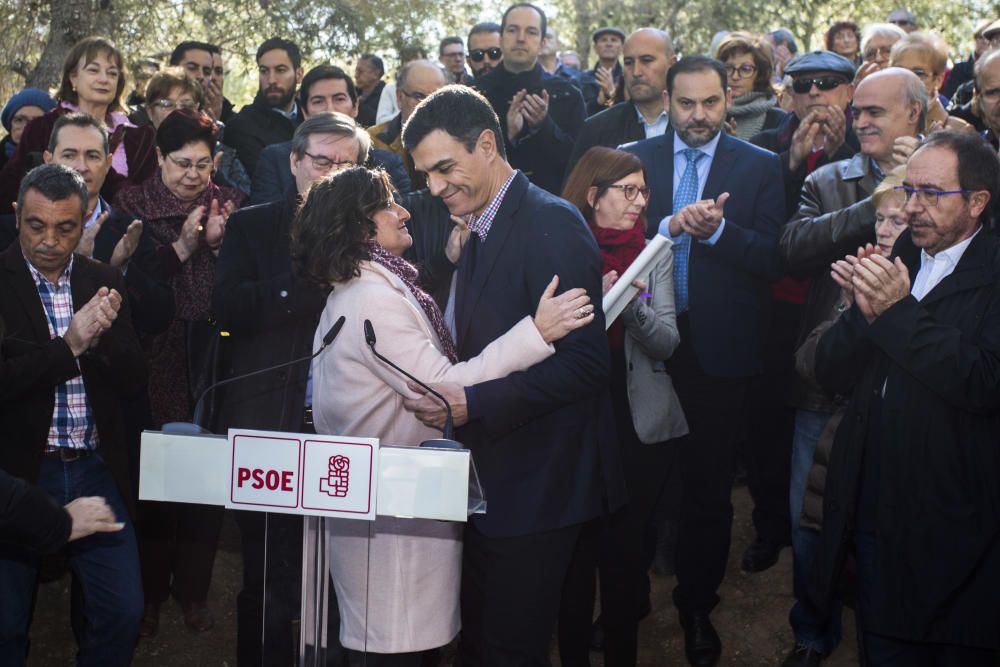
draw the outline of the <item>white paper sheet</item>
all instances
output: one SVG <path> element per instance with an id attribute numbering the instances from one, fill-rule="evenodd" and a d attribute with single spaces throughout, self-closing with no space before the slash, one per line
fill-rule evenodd
<path id="1" fill-rule="evenodd" d="M 606 329 L 610 327 L 624 309 L 631 301 L 639 290 L 631 284 L 636 278 L 646 275 L 657 263 L 661 261 L 673 243 L 670 239 L 658 233 L 647 244 L 645 248 L 620 277 L 604 297 L 602 302 L 606 320 Z M 668 222 L 670 218 L 666 218 L 663 222 Z"/>

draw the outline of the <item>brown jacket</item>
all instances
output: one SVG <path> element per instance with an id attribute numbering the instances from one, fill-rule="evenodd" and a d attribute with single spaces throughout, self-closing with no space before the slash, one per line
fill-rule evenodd
<path id="1" fill-rule="evenodd" d="M 384 123 L 366 129 L 372 140 L 372 147 L 392 152 L 400 156 L 405 166 L 411 181 L 411 191 L 416 191 L 427 187 L 424 175 L 416 171 L 413 161 L 408 151 L 404 148 L 402 138 L 402 120 L 401 113 Z"/>

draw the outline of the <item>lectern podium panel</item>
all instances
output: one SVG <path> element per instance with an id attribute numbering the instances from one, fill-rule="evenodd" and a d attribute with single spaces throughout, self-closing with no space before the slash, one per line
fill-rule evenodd
<path id="1" fill-rule="evenodd" d="M 469 514 L 485 511 L 485 500 L 468 450 L 380 446 L 378 439 L 338 436 L 231 429 L 228 436 L 144 432 L 142 439 L 139 498 L 148 501 L 214 504 L 247 511 L 303 515 L 301 606 L 298 665 L 326 665 L 327 646 L 336 644 L 330 634 L 337 631 L 327 623 L 335 597 L 330 586 L 328 521 L 359 523 L 360 535 L 373 532 L 361 525 L 373 521 L 376 515 L 404 520 L 466 521 Z M 375 575 L 366 557 L 365 580 Z"/>

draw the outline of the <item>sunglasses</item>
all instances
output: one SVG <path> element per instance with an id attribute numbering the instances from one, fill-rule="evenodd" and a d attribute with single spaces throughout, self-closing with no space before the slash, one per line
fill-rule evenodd
<path id="1" fill-rule="evenodd" d="M 493 47 L 488 49 L 474 49 L 470 51 L 468 55 L 471 60 L 475 62 L 482 62 L 487 55 L 492 60 L 497 60 L 501 58 L 502 52 L 499 47 Z"/>
<path id="2" fill-rule="evenodd" d="M 821 91 L 829 91 L 834 89 L 838 86 L 848 83 L 846 79 L 838 76 L 827 75 L 818 77 L 794 79 L 792 83 L 792 87 L 795 93 L 802 94 L 808 93 L 814 84 Z"/>

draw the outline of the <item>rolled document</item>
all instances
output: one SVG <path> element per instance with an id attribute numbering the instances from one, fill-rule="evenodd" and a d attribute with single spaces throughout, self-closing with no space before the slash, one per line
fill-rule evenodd
<path id="1" fill-rule="evenodd" d="M 606 329 L 609 328 L 638 292 L 638 289 L 631 284 L 636 278 L 646 275 L 657 263 L 661 261 L 673 243 L 670 239 L 661 234 L 656 234 L 647 244 L 644 250 L 631 264 L 603 298 L 602 302 L 606 320 Z M 666 218 L 664 223 L 670 219 Z"/>

